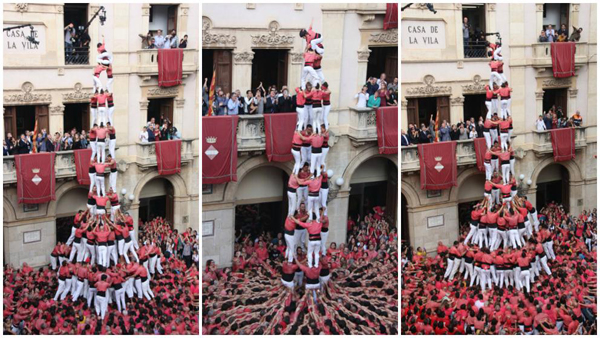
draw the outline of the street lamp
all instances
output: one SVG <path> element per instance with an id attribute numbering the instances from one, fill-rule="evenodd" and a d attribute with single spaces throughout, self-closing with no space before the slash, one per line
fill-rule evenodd
<path id="1" fill-rule="evenodd" d="M 525 183 L 525 176 L 524 174 L 520 174 L 519 177 L 519 182 L 517 190 L 519 196 L 524 196 L 531 185 L 532 183 L 531 179 L 528 179 Z"/>
<path id="2" fill-rule="evenodd" d="M 130 208 L 132 203 L 135 198 L 134 194 L 130 194 L 129 196 L 126 196 L 127 192 L 126 188 L 123 188 L 121 191 L 122 198 L 121 199 L 121 208 L 124 214 Z"/>

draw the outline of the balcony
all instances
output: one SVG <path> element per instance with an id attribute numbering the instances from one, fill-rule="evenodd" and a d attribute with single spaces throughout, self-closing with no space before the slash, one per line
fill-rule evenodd
<path id="1" fill-rule="evenodd" d="M 56 153 L 55 162 L 55 169 L 56 179 L 63 179 L 76 177 L 75 161 L 73 151 L 62 151 Z M 14 156 L 3 156 L 3 184 L 11 184 L 17 182 L 16 168 L 15 165 Z"/>
<path id="2" fill-rule="evenodd" d="M 420 170 L 420 166 L 418 150 L 417 144 L 412 146 L 405 146 L 401 147 L 401 172 L 412 172 Z M 474 165 L 476 164 L 476 158 L 473 140 L 463 140 L 461 141 L 457 141 L 456 153 L 457 161 L 457 166 Z"/>
<path id="3" fill-rule="evenodd" d="M 537 155 L 542 156 L 553 152 L 550 131 L 541 131 L 533 130 L 533 150 Z M 579 127 L 575 129 L 575 148 L 580 149 L 587 146 L 586 135 L 586 131 L 587 127 Z"/>
<path id="4" fill-rule="evenodd" d="M 139 76 L 143 77 L 145 80 L 150 79 L 151 76 L 158 76 L 158 64 L 157 59 L 158 49 L 143 49 L 137 51 L 137 68 L 136 70 Z M 199 62 L 198 57 L 198 51 L 193 49 L 184 49 L 183 56 L 183 78 L 185 78 L 189 75 L 197 71 Z"/>
<path id="5" fill-rule="evenodd" d="M 349 107 L 349 119 L 348 136 L 354 145 L 358 144 L 360 145 L 372 141 L 377 141 L 376 112 L 376 110 L 371 108 L 363 108 Z"/>
<path id="6" fill-rule="evenodd" d="M 263 115 L 240 115 L 238 120 L 237 133 L 238 153 L 242 153 L 242 155 L 253 153 L 259 153 L 265 150 L 266 146 L 265 137 L 265 132 L 264 119 Z"/>
<path id="7" fill-rule="evenodd" d="M 536 43 L 531 45 L 533 49 L 532 58 L 532 66 L 536 68 L 552 68 L 551 48 L 550 43 Z M 575 63 L 576 69 L 580 67 L 588 62 L 588 58 L 591 57 L 590 52 L 595 55 L 595 44 L 593 50 L 589 50 L 588 43 L 584 42 L 577 42 L 576 45 L 575 59 Z"/>
<path id="8" fill-rule="evenodd" d="M 146 170 L 151 168 L 157 166 L 157 162 L 155 148 L 155 144 L 151 142 L 147 143 L 136 142 L 136 148 L 135 164 L 142 170 Z M 193 139 L 182 139 L 181 152 L 181 157 L 182 165 L 189 163 L 193 160 Z"/>

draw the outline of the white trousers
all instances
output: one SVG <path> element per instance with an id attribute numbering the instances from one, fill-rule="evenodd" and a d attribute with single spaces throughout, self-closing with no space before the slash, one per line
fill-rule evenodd
<path id="1" fill-rule="evenodd" d="M 508 148 L 507 142 L 509 137 L 508 138 L 508 133 L 500 133 L 501 142 L 501 146 L 503 151 L 506 151 Z"/>
<path id="2" fill-rule="evenodd" d="M 95 141 L 91 141 L 89 142 L 90 146 L 91 150 L 92 150 L 92 154 L 90 160 L 91 160 L 96 157 L 97 151 L 97 142 Z"/>
<path id="3" fill-rule="evenodd" d="M 51 267 L 52 265 L 52 270 L 56 270 L 57 266 L 57 257 L 51 256 L 50 255 Z"/>
<path id="4" fill-rule="evenodd" d="M 502 176 L 504 184 L 508 184 L 510 180 L 510 164 L 502 164 L 501 166 L 502 172 Z"/>
<path id="5" fill-rule="evenodd" d="M 113 92 L 112 88 L 113 89 L 112 85 L 114 81 L 114 78 L 110 77 L 109 77 L 107 81 L 107 84 L 106 89 L 110 92 L 112 93 Z"/>
<path id="6" fill-rule="evenodd" d="M 322 68 L 322 67 L 318 69 L 315 69 L 315 73 L 316 72 L 319 79 L 320 84 L 321 83 L 325 82 L 324 74 Z"/>
<path id="7" fill-rule="evenodd" d="M 294 254 L 295 255 L 297 247 L 306 248 L 306 244 L 305 239 L 307 234 L 307 230 L 305 229 L 296 229 L 294 233 L 294 243 L 295 247 L 293 248 Z"/>
<path id="8" fill-rule="evenodd" d="M 298 174 L 299 170 L 300 170 L 302 165 L 301 162 L 301 152 L 296 150 L 293 150 L 292 148 L 291 152 L 293 156 L 295 162 L 294 166 L 293 171 L 294 174 Z"/>
<path id="9" fill-rule="evenodd" d="M 72 298 L 73 302 L 77 300 L 81 294 L 84 286 L 84 282 L 77 280 L 76 284 L 76 288 L 75 293 L 74 293 Z"/>
<path id="10" fill-rule="evenodd" d="M 130 263 L 129 256 L 128 258 L 128 254 L 130 251 L 138 263 L 139 261 L 139 259 L 136 252 L 134 248 L 134 241 L 132 240 L 128 242 L 126 242 L 124 243 L 123 254 L 125 259 L 128 265 Z"/>
<path id="11" fill-rule="evenodd" d="M 91 114 L 90 126 L 92 126 L 96 123 L 97 115 L 97 108 L 90 108 Z"/>
<path id="12" fill-rule="evenodd" d="M 329 151 L 329 147 L 324 147 L 322 148 L 321 159 L 321 165 L 323 165 L 323 170 L 327 171 L 326 158 Z"/>
<path id="13" fill-rule="evenodd" d="M 113 117 L 115 108 L 113 105 L 112 107 L 108 107 L 108 121 L 110 122 L 111 126 L 114 126 Z"/>
<path id="14" fill-rule="evenodd" d="M 546 274 L 551 275 L 552 275 L 552 273 L 549 267 L 547 262 L 548 258 L 549 257 L 545 256 L 540 259 L 540 263 L 542 267 L 546 273 Z"/>
<path id="15" fill-rule="evenodd" d="M 115 296 L 119 312 L 122 312 L 122 310 L 126 309 L 125 296 L 125 287 L 123 286 L 122 285 L 121 289 L 115 290 Z"/>
<path id="16" fill-rule="evenodd" d="M 497 98 L 494 98 L 491 100 L 492 104 L 492 116 L 493 114 L 494 113 L 498 113 L 499 116 L 499 103 Z"/>
<path id="17" fill-rule="evenodd" d="M 97 151 L 99 159 L 99 160 L 101 163 L 105 163 L 106 151 L 106 143 L 103 141 L 97 141 L 96 143 L 97 147 Z"/>
<path id="18" fill-rule="evenodd" d="M 310 165 L 311 155 L 311 148 L 310 146 L 304 147 L 305 146 L 301 147 L 301 165 L 302 167 L 305 163 L 309 163 Z"/>
<path id="19" fill-rule="evenodd" d="M 311 44 L 311 48 L 318 53 L 318 54 L 323 55 L 324 51 L 325 50 L 317 45 L 320 43 L 322 43 L 323 39 L 323 38 L 322 34 L 319 38 L 312 39 L 310 43 Z"/>
<path id="20" fill-rule="evenodd" d="M 98 264 L 104 266 L 104 267 L 108 267 L 107 257 L 108 253 L 108 249 L 106 245 L 99 245 L 98 248 Z"/>
<path id="21" fill-rule="evenodd" d="M 518 230 L 516 229 L 510 229 L 509 231 L 508 229 L 508 235 L 512 246 L 515 250 L 519 245 L 520 247 L 520 241 L 518 238 Z"/>
<path id="22" fill-rule="evenodd" d="M 105 189 L 105 180 L 104 175 L 98 175 L 97 173 L 96 178 L 96 184 L 97 194 L 102 196 L 106 196 Z"/>
<path id="23" fill-rule="evenodd" d="M 109 184 L 113 191 L 113 192 L 117 193 L 117 178 L 118 172 L 116 171 L 114 172 L 110 172 L 109 177 Z"/>
<path id="24" fill-rule="evenodd" d="M 487 109 L 486 118 L 487 119 L 491 119 L 492 115 L 493 115 L 492 110 L 492 101 L 487 101 L 486 99 L 485 104 Z"/>
<path id="25" fill-rule="evenodd" d="M 311 117 L 313 113 L 313 105 L 311 104 L 306 104 L 304 108 L 304 125 L 305 127 L 309 125 L 310 123 Z M 313 132 L 316 132 L 315 127 L 316 126 L 312 126 L 313 128 Z"/>
<path id="26" fill-rule="evenodd" d="M 111 221 L 114 222 L 116 217 L 116 211 L 119 210 L 120 210 L 120 205 L 115 205 L 117 206 L 111 206 Z M 117 253 L 121 254 L 121 251 L 120 251 Z M 119 242 L 121 242 L 120 240 Z"/>
<path id="27" fill-rule="evenodd" d="M 298 107 L 296 108 L 297 116 L 297 125 L 296 130 L 299 131 L 303 130 L 305 128 L 306 124 L 305 125 L 306 120 L 305 115 L 305 108 L 303 107 Z"/>
<path id="28" fill-rule="evenodd" d="M 311 120 L 311 125 L 313 126 L 313 130 L 318 134 L 320 134 L 320 127 L 322 123 L 322 114 L 323 110 L 322 107 L 313 107 L 312 111 Z"/>
<path id="29" fill-rule="evenodd" d="M 304 66 L 301 78 L 301 83 L 302 91 L 306 89 L 307 76 L 311 75 L 310 76 L 312 81 L 311 82 L 313 88 L 317 85 L 318 76 L 316 72 L 312 66 Z"/>
<path id="30" fill-rule="evenodd" d="M 470 224 L 470 230 L 464 241 L 465 246 L 471 238 L 475 238 L 474 236 L 476 235 L 477 231 L 477 226 Z"/>
<path id="31" fill-rule="evenodd" d="M 109 149 L 109 153 L 114 161 L 115 160 L 116 160 L 115 150 L 116 148 L 116 138 L 114 139 L 109 139 L 108 143 Z"/>
<path id="32" fill-rule="evenodd" d="M 319 213 L 319 209 L 320 203 L 319 196 L 310 196 L 309 194 L 308 199 L 308 207 L 307 209 L 309 213 L 309 217 L 308 219 L 309 221 L 313 220 L 313 214 L 318 218 Z"/>
<path id="33" fill-rule="evenodd" d="M 329 127 L 328 116 L 331 109 L 331 105 L 324 105 L 323 108 L 322 120 L 326 130 L 329 130 Z"/>
<path id="34" fill-rule="evenodd" d="M 320 201 L 320 206 L 324 208 L 324 214 L 327 215 L 327 200 L 328 196 L 329 188 L 325 188 L 327 189 L 320 189 L 320 197 L 319 195 Z"/>
<path id="35" fill-rule="evenodd" d="M 497 71 L 491 71 L 491 73 L 489 83 L 489 87 L 492 88 L 493 88 L 493 84 L 495 83 L 499 86 L 501 86 L 502 82 L 501 83 L 502 79 Z"/>
<path id="36" fill-rule="evenodd" d="M 447 268 L 444 275 L 444 278 L 448 278 L 450 275 L 453 269 L 454 265 L 454 260 L 449 258 L 447 258 Z"/>
<path id="37" fill-rule="evenodd" d="M 98 90 L 102 89 L 102 84 L 99 78 L 94 75 L 93 76 L 93 88 L 92 93 L 95 93 L 97 89 Z"/>
<path id="38" fill-rule="evenodd" d="M 289 263 L 292 263 L 295 256 L 295 248 L 296 244 L 295 243 L 296 237 L 294 231 L 294 235 L 292 235 L 284 234 L 284 238 L 286 243 L 286 246 L 285 257 Z"/>
<path id="39" fill-rule="evenodd" d="M 136 230 L 130 230 L 129 232 L 132 240 L 133 246 L 136 250 L 139 249 L 139 245 L 135 231 Z"/>
<path id="40" fill-rule="evenodd" d="M 485 292 L 486 284 L 488 285 L 489 289 L 492 289 L 492 281 L 490 273 L 490 270 L 482 269 L 480 269 L 480 282 L 481 290 Z"/>
<path id="41" fill-rule="evenodd" d="M 309 240 L 308 247 L 308 258 L 307 256 L 308 263 L 308 267 L 318 267 L 320 254 L 321 241 L 319 240 Z M 313 263 L 313 255 L 314 257 L 314 266 Z"/>
<path id="42" fill-rule="evenodd" d="M 297 190 L 297 200 L 296 209 L 299 209 L 301 203 L 304 202 L 306 207 L 308 208 L 308 187 L 306 186 L 302 186 L 304 187 L 299 187 Z"/>
<path id="43" fill-rule="evenodd" d="M 322 153 L 311 153 L 310 173 L 313 174 L 314 174 L 315 170 L 318 172 L 316 176 L 321 172 L 321 167 L 320 169 L 321 163 L 321 157 Z"/>
<path id="44" fill-rule="evenodd" d="M 71 279 L 69 278 L 64 281 L 59 279 L 58 282 L 59 282 L 59 286 L 55 295 L 54 300 L 56 301 L 60 298 L 61 301 L 65 299 L 68 293 L 71 288 Z"/>
<path id="45" fill-rule="evenodd" d="M 493 172 L 491 163 L 485 163 L 484 161 L 484 166 L 485 170 L 486 180 L 491 180 Z"/>
<path id="46" fill-rule="evenodd" d="M 549 259 L 551 259 L 555 260 L 556 258 L 556 257 L 553 250 L 553 243 L 554 242 L 551 241 L 543 243 L 543 247 Z"/>
<path id="47" fill-rule="evenodd" d="M 530 292 L 530 277 L 531 279 L 530 271 L 528 270 L 522 270 L 520 273 L 520 282 L 522 285 L 522 287 L 526 288 L 528 293 Z"/>
<path id="48" fill-rule="evenodd" d="M 487 149 L 490 149 L 492 145 L 492 141 L 490 132 L 483 132 L 486 144 Z"/>
<path id="49" fill-rule="evenodd" d="M 293 216 L 295 211 L 296 211 L 297 200 L 297 196 L 296 192 L 292 192 L 288 191 L 287 193 L 288 199 L 288 216 Z"/>
<path id="50" fill-rule="evenodd" d="M 94 173 L 89 173 L 90 182 L 89 191 L 90 192 L 94 191 L 93 190 L 93 188 L 96 182 L 96 174 Z"/>
<path id="51" fill-rule="evenodd" d="M 107 117 L 106 107 L 98 107 L 98 115 L 99 125 L 104 124 L 106 127 Z"/>
<path id="52" fill-rule="evenodd" d="M 90 258 L 90 265 L 94 265 L 95 264 L 97 255 L 96 254 L 96 250 L 94 245 L 86 244 L 85 246 L 86 248 L 85 253 L 83 258 L 84 262 L 89 256 Z"/>
<path id="53" fill-rule="evenodd" d="M 508 100 L 503 100 L 505 99 L 501 100 L 501 114 L 500 118 L 503 119 L 506 117 L 506 118 L 511 115 L 510 114 L 508 110 Z"/>
<path id="54" fill-rule="evenodd" d="M 495 142 L 499 142 L 498 134 L 498 130 L 495 128 L 490 128 L 490 132 L 491 144 L 493 146 Z"/>
<path id="55" fill-rule="evenodd" d="M 459 269 L 459 268 L 461 264 L 461 259 L 459 258 L 455 258 L 454 261 L 453 266 L 451 272 L 449 276 L 449 280 L 453 280 L 454 276 Z"/>
<path id="56" fill-rule="evenodd" d="M 327 254 L 327 240 L 329 232 L 329 231 L 325 232 L 321 232 L 321 255 L 324 256 Z"/>
<path id="57" fill-rule="evenodd" d="M 106 314 L 106 313 L 108 305 L 107 297 L 105 296 L 98 296 L 97 295 L 95 304 L 96 314 L 102 318 L 103 321 Z"/>

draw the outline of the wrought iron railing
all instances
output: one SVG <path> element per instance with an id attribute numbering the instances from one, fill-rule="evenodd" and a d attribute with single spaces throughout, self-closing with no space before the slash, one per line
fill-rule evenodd
<path id="1" fill-rule="evenodd" d="M 89 64 L 89 46 L 84 47 L 74 47 L 70 49 L 65 49 L 65 65 L 76 65 Z"/>
<path id="2" fill-rule="evenodd" d="M 467 58 L 486 58 L 487 56 L 487 50 L 484 42 L 468 42 L 468 43 L 464 45 L 464 57 Z"/>

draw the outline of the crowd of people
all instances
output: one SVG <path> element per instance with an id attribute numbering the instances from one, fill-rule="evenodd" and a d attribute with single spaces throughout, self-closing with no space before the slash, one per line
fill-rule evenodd
<path id="1" fill-rule="evenodd" d="M 375 207 L 376 211 L 356 220 L 348 220 L 348 241 L 344 243 L 329 243 L 325 252 L 320 252 L 319 268 L 309 268 L 307 253 L 311 240 L 303 241 L 293 248 L 287 247 L 284 239 L 289 232 L 274 234 L 265 231 L 256 237 L 240 232 L 236 233 L 235 254 L 231 268 L 220 268 L 210 259 L 202 271 L 203 295 L 203 334 L 241 335 L 246 334 L 382 334 L 395 335 L 398 331 L 398 300 L 397 229 L 389 223 L 389 218 L 382 213 L 383 208 Z M 286 255 L 293 256 L 293 262 L 289 263 Z M 300 214 L 306 213 L 300 209 Z"/>
<path id="2" fill-rule="evenodd" d="M 578 215 L 568 214 L 562 205 L 551 202 L 537 213 L 541 229 L 528 239 L 521 250 L 506 249 L 493 252 L 490 266 L 480 265 L 480 269 L 487 269 L 493 287 L 482 290 L 479 284 L 472 284 L 473 260 L 479 258 L 469 249 L 462 257 L 465 247 L 464 242 L 471 230 L 468 224 L 461 225 L 459 241 L 450 249 L 440 244 L 436 257 L 428 257 L 422 247 L 413 252 L 413 247 L 402 245 L 402 334 L 572 334 L 597 335 L 597 295 L 597 210 L 583 211 Z M 455 254 L 454 262 L 459 261 L 454 278 L 449 277 L 446 262 Z M 506 276 L 512 274 L 505 285 L 500 284 L 502 276 Z M 550 251 L 542 243 L 545 238 L 550 245 Z M 517 269 L 507 267 L 511 262 L 516 262 Z M 518 282 L 532 280 L 525 287 Z M 547 264 L 540 264 L 543 259 Z"/>
<path id="3" fill-rule="evenodd" d="M 569 31 L 567 25 L 563 23 L 560 29 L 555 30 L 553 24 L 548 24 L 545 29 L 541 30 L 538 42 L 542 43 L 547 42 L 551 43 L 556 42 L 577 42 L 580 40 L 583 29 L 573 26 L 573 32 L 569 37 Z"/>
<path id="4" fill-rule="evenodd" d="M 312 23 L 308 30 L 302 29 L 299 35 L 306 40 L 305 63 L 301 84 L 296 90 L 297 127 L 293 137 L 291 151 L 296 162 L 288 183 L 287 192 L 289 209 L 283 225 L 283 233 L 255 232 L 256 224 L 241 225 L 236 235 L 235 252 L 231 268 L 218 268 L 213 260 L 208 260 L 203 271 L 203 334 L 397 334 L 397 272 L 397 230 L 390 222 L 383 207 L 376 207 L 371 214 L 357 220 L 359 224 L 349 219 L 347 243 L 328 243 L 332 230 L 329 225 L 328 210 L 328 194 L 331 171 L 327 171 L 328 132 L 329 90 L 322 71 L 315 64 L 324 56 L 323 35 L 312 31 Z M 270 88 L 266 104 L 278 102 L 276 89 Z M 220 107 L 227 105 L 224 100 L 217 98 L 215 108 L 218 116 Z M 237 105 L 236 94 L 232 92 L 233 102 Z"/>
<path id="5" fill-rule="evenodd" d="M 3 286 L 4 290 L 4 334 L 76 334 L 80 335 L 105 334 L 198 334 L 199 271 L 196 265 L 187 262 L 186 248 L 198 246 L 198 234 L 189 228 L 181 235 L 165 220 L 157 218 L 140 226 L 139 244 L 131 216 L 119 213 L 116 223 L 104 217 L 104 225 L 90 217 L 88 212 L 80 211 L 75 217 L 71 236 L 65 243 L 59 242 L 51 253 L 51 265 L 34 269 L 25 263 L 18 269 L 9 264 L 4 266 Z"/>
<path id="6" fill-rule="evenodd" d="M 162 49 L 187 48 L 188 36 L 187 34 L 181 39 L 178 38 L 176 30 L 174 29 L 168 34 L 163 36 L 163 29 L 158 29 L 154 35 L 150 30 L 146 35 L 140 34 L 139 35 L 142 44 L 141 47 L 143 49 Z"/>

